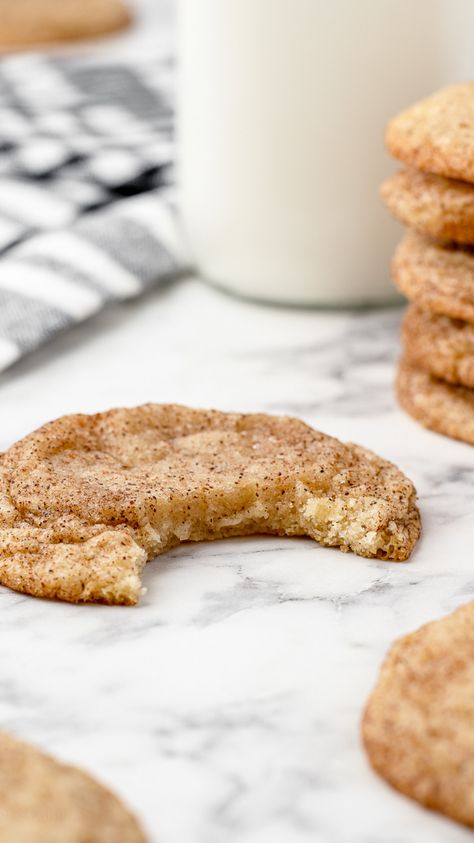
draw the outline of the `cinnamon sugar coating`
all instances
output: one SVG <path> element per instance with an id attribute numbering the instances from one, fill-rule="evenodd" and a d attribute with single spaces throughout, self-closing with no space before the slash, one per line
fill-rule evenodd
<path id="1" fill-rule="evenodd" d="M 474 390 L 445 382 L 410 364 L 407 360 L 402 360 L 399 366 L 397 380 L 397 396 L 402 407 L 424 426 L 436 432 L 474 445 Z"/>
<path id="2" fill-rule="evenodd" d="M 400 222 L 424 235 L 446 242 L 452 241 L 462 244 L 474 244 L 474 185 L 468 183 L 422 172 L 409 167 L 395 173 L 384 182 L 381 188 L 381 195 L 388 209 Z"/>
<path id="3" fill-rule="evenodd" d="M 146 561 L 180 543 L 254 534 L 307 535 L 325 545 L 353 551 L 363 556 L 407 560 L 419 536 L 420 524 L 413 484 L 393 465 L 357 445 L 343 443 L 314 430 L 297 419 L 256 414 L 247 415 L 190 409 L 182 406 L 150 404 L 131 409 L 119 409 L 95 415 L 68 416 L 49 423 L 12 446 L 2 458 L 0 476 L 0 582 L 19 591 L 76 602 L 137 603 L 141 588 L 140 576 Z"/>
<path id="4" fill-rule="evenodd" d="M 78 768 L 63 764 L 32 746 L 0 732 L 0 839 L 6 843 L 119 843 L 146 843 L 145 838 L 135 818 L 114 794 Z"/>
<path id="5" fill-rule="evenodd" d="M 392 263 L 392 274 L 397 287 L 411 300 L 423 308 L 438 314 L 474 323 L 474 248 L 460 247 L 438 243 L 412 231 L 408 231 L 396 250 Z"/>
<path id="6" fill-rule="evenodd" d="M 447 617 L 430 623 L 395 643 L 383 664 L 377 685 L 369 700 L 362 723 L 363 739 L 371 764 L 393 787 L 424 805 L 474 828 L 474 603 L 469 603 Z"/>
<path id="7" fill-rule="evenodd" d="M 474 324 L 445 316 L 438 315 L 412 304 L 406 310 L 402 328 L 402 338 L 405 358 L 411 365 L 420 368 L 436 377 L 458 385 L 474 388 Z"/>
<path id="8" fill-rule="evenodd" d="M 392 156 L 421 171 L 468 182 L 474 182 L 474 82 L 469 82 L 443 88 L 429 97 L 413 105 L 391 120 L 386 131 L 386 142 L 388 150 Z"/>

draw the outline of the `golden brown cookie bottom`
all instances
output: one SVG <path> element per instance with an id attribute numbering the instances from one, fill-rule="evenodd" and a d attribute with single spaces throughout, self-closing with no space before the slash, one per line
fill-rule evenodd
<path id="1" fill-rule="evenodd" d="M 474 825 L 474 604 L 470 603 L 447 617 L 426 625 L 395 643 L 383 665 L 377 685 L 369 700 L 362 723 L 362 736 L 371 764 L 393 787 L 424 805 L 469 826 Z"/>
<path id="2" fill-rule="evenodd" d="M 414 418 L 427 428 L 452 438 L 460 440 L 470 444 L 474 444 L 474 390 L 444 382 L 409 364 L 406 360 L 402 360 L 399 365 L 397 384 L 397 393 L 401 406 Z"/>
<path id="3" fill-rule="evenodd" d="M 122 29 L 130 24 L 131 16 L 122 0 L 0 0 L 0 50 L 14 50 L 41 44 L 46 44 L 91 38 Z"/>
<path id="4" fill-rule="evenodd" d="M 411 303 L 407 309 L 403 322 L 402 331 L 405 358 L 411 365 L 421 369 L 438 378 L 457 385 L 474 388 L 474 324 L 444 316 L 434 314 Z"/>

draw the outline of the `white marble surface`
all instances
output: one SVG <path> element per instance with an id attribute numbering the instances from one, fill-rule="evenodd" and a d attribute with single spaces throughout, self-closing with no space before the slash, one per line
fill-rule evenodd
<path id="1" fill-rule="evenodd" d="M 148 401 L 171 401 L 230 409 L 293 413 L 331 434 L 363 443 L 398 463 L 418 485 L 425 534 L 410 564 L 374 562 L 319 547 L 309 541 L 261 538 L 182 547 L 150 564 L 144 576 L 148 593 L 136 608 L 77 607 L 37 600 L 0 589 L 0 725 L 95 773 L 124 796 L 141 817 L 153 843 L 465 843 L 472 838 L 467 831 L 418 807 L 389 789 L 369 769 L 359 741 L 359 717 L 385 651 L 394 638 L 474 597 L 473 553 L 474 449 L 424 431 L 396 408 L 392 392 L 399 310 L 338 314 L 268 308 L 236 301 L 191 279 L 101 315 L 0 377 L 0 449 L 50 418 L 69 412 L 90 411 Z M 136 30 L 97 46 L 94 56 L 152 55 L 167 48 L 173 0 L 134 0 L 139 16 Z"/>
<path id="2" fill-rule="evenodd" d="M 394 638 L 474 597 L 473 555 L 474 449 L 425 431 L 396 409 L 392 392 L 399 309 L 353 314 L 278 309 L 237 301 L 190 278 L 140 300 L 109 311 L 18 366 L 0 380 L 0 448 L 55 415 L 151 401 L 172 401 L 230 409 L 293 413 L 327 432 L 365 444 L 399 464 L 417 484 L 424 524 L 424 537 L 409 564 L 369 561 L 317 546 L 310 541 L 260 538 L 181 547 L 149 565 L 145 577 L 148 594 L 136 608 L 79 607 L 37 600 L 0 589 L 0 726 L 36 742 L 65 759 L 82 764 L 125 796 L 141 817 L 153 843 L 349 843 L 462 843 L 472 838 L 468 831 L 424 810 L 389 789 L 369 769 L 359 741 L 359 718 L 385 652 Z"/>

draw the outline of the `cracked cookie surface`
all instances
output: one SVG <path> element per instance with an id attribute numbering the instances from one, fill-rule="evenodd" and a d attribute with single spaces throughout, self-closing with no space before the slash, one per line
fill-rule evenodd
<path id="1" fill-rule="evenodd" d="M 413 105 L 391 120 L 386 131 L 386 142 L 388 150 L 392 156 L 421 171 L 468 182 L 474 182 L 474 82 L 469 82 L 443 88 L 431 96 Z"/>
<path id="2" fill-rule="evenodd" d="M 12 446 L 2 457 L 0 476 L 0 582 L 19 591 L 76 602 L 136 603 L 140 595 L 142 570 L 146 561 L 184 541 L 196 541 L 257 534 L 308 536 L 325 545 L 353 551 L 361 556 L 407 560 L 420 534 L 420 521 L 414 487 L 397 467 L 355 444 L 344 444 L 293 418 L 196 410 L 180 406 L 151 404 L 131 409 L 118 409 L 99 414 L 67 416 L 51 422 Z"/>

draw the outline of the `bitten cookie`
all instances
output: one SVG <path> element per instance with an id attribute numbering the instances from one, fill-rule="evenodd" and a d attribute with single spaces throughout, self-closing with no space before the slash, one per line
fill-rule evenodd
<path id="1" fill-rule="evenodd" d="M 133 604 L 139 599 L 144 562 L 182 542 L 256 534 L 307 535 L 323 544 L 368 557 L 407 560 L 419 536 L 420 522 L 414 487 L 398 468 L 357 445 L 341 443 L 293 418 L 196 410 L 180 406 L 151 404 L 131 409 L 119 409 L 96 415 L 67 416 L 51 422 L 11 447 L 4 455 L 0 467 L 0 582 L 22 592 L 74 601 Z"/>
<path id="2" fill-rule="evenodd" d="M 474 183 L 474 82 L 447 87 L 409 108 L 390 121 L 386 134 L 386 144 L 391 155 L 409 165 L 425 172 Z"/>
<path id="3" fill-rule="evenodd" d="M 402 360 L 399 366 L 397 382 L 397 394 L 401 405 L 407 412 L 424 426 L 434 431 L 470 444 L 474 444 L 474 390 L 447 383 L 434 377 Z"/>
<path id="4" fill-rule="evenodd" d="M 397 248 L 392 263 L 392 274 L 397 287 L 410 299 L 423 308 L 444 315 L 474 323 L 474 249 L 463 248 L 439 244 L 414 232 L 408 232 Z"/>
<path id="5" fill-rule="evenodd" d="M 452 241 L 463 244 L 474 244 L 474 185 L 459 181 L 421 172 L 410 167 L 399 171 L 385 181 L 381 189 L 381 195 L 389 211 L 402 223 L 425 235 L 447 242 Z"/>
<path id="6" fill-rule="evenodd" d="M 74 767 L 60 763 L 32 746 L 0 732 L 0 839 L 5 843 L 119 843 L 145 843 L 145 838 L 136 819 L 115 795 L 84 772 Z"/>
<path id="7" fill-rule="evenodd" d="M 383 664 L 377 685 L 368 702 L 362 724 L 362 736 L 372 767 L 395 788 L 428 808 L 436 810 L 466 825 L 474 826 L 474 603 L 470 603 L 444 618 L 426 625 L 395 643 Z"/>
<path id="8" fill-rule="evenodd" d="M 0 50 L 12 50 L 47 43 L 61 42 L 94 37 L 123 28 L 130 23 L 130 15 L 122 0 L 0 0 Z"/>
<path id="9" fill-rule="evenodd" d="M 437 315 L 412 304 L 407 308 L 402 327 L 402 336 L 405 360 L 411 365 L 418 367 L 438 378 L 474 389 L 474 324 L 444 316 Z"/>

